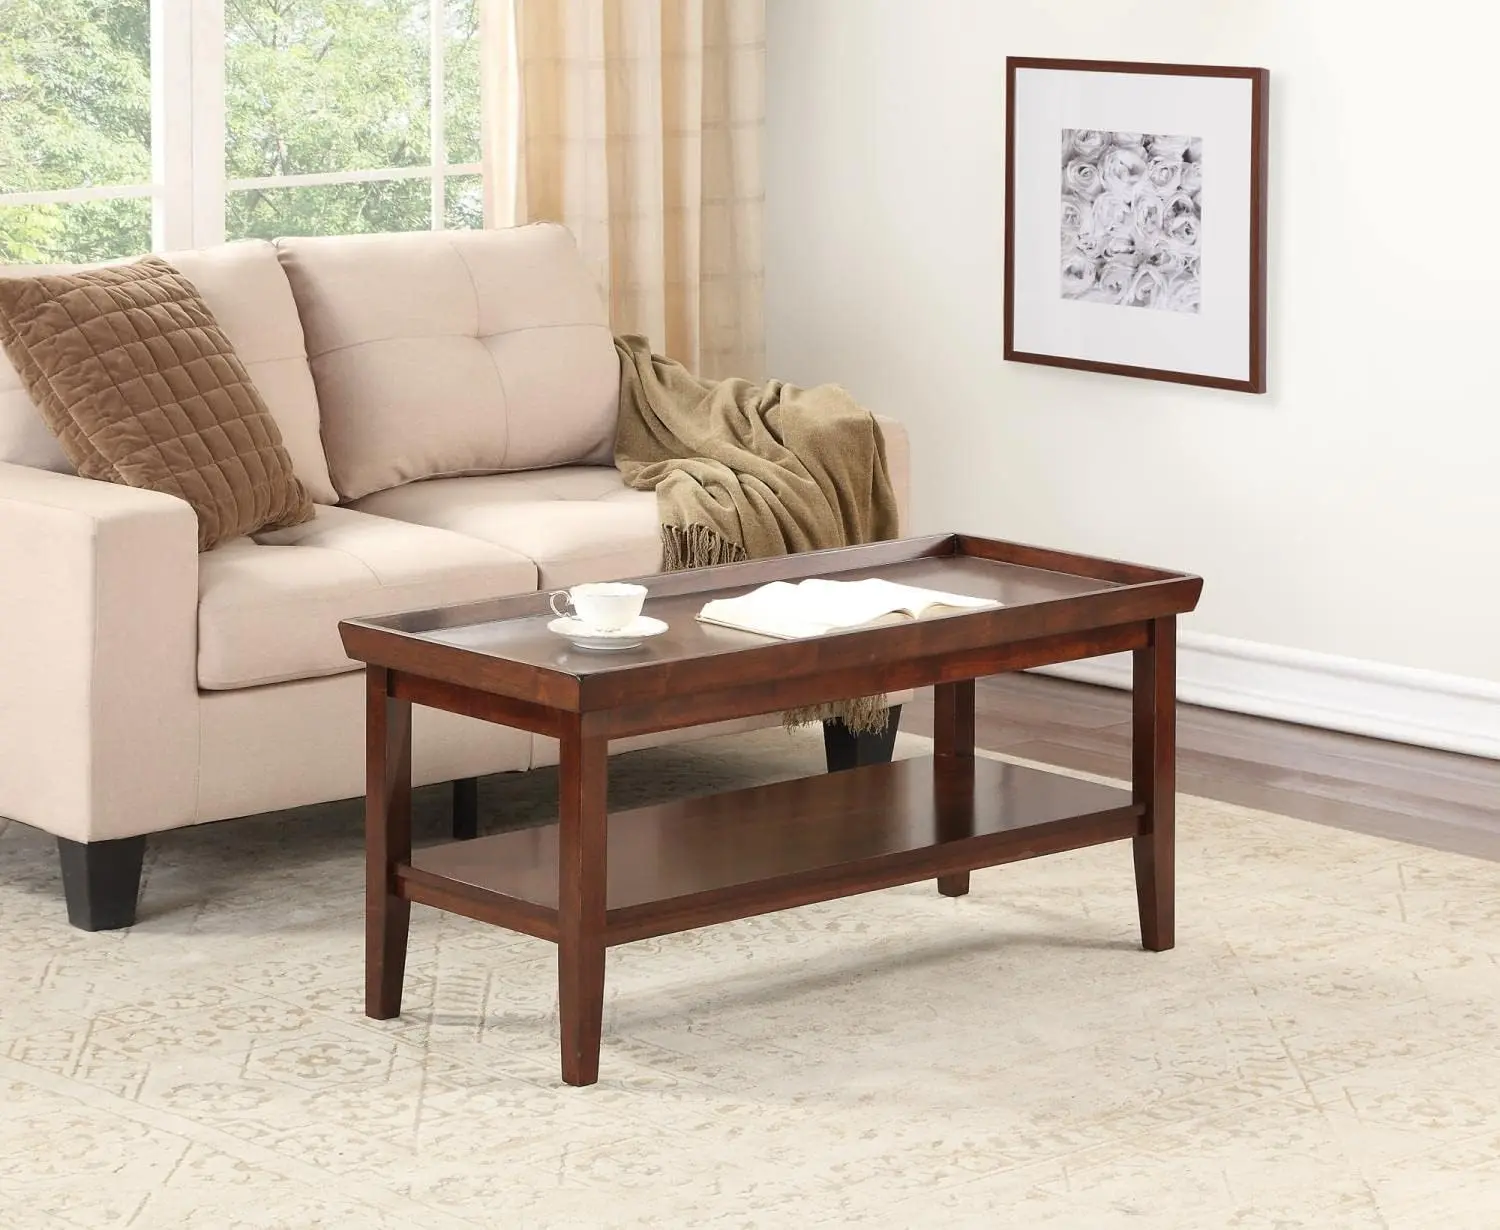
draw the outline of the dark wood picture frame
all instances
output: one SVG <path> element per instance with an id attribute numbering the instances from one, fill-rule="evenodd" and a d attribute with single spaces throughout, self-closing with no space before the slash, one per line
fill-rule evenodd
<path id="1" fill-rule="evenodd" d="M 1267 386 L 1267 217 L 1269 162 L 1269 70 L 1262 68 L 1008 56 L 1006 62 L 1006 134 L 1004 276 L 1004 359 L 1253 393 L 1265 393 Z M 1016 75 L 1022 69 L 1231 78 L 1243 78 L 1251 83 L 1249 289 L 1248 379 L 1240 379 L 1017 350 L 1014 341 L 1015 311 Z"/>

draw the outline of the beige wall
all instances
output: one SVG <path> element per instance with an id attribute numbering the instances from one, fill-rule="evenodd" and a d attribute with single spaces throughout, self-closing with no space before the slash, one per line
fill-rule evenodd
<path id="1" fill-rule="evenodd" d="M 904 419 L 912 435 L 917 530 L 958 528 L 1199 571 L 1208 581 L 1190 631 L 1500 682 L 1500 398 L 1495 389 L 1500 297 L 1495 274 L 1500 156 L 1492 41 L 1483 33 L 1483 5 L 1457 0 L 1372 8 L 1352 0 L 770 0 L 768 15 L 767 329 L 770 373 L 797 381 L 839 380 L 875 409 Z M 1270 394 L 1257 397 L 1001 362 L 1004 58 L 1010 54 L 1264 65 L 1272 71 Z"/>

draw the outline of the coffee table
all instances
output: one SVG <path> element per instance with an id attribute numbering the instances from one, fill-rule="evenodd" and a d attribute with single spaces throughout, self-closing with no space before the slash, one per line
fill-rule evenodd
<path id="1" fill-rule="evenodd" d="M 1203 582 L 1194 576 L 971 536 L 945 534 L 643 578 L 650 591 L 645 612 L 668 622 L 670 631 L 623 654 L 581 652 L 545 629 L 552 616 L 545 593 L 339 624 L 346 652 L 367 666 L 367 798 L 366 1014 L 380 1020 L 399 1015 L 412 901 L 554 941 L 558 947 L 562 1078 L 574 1086 L 597 1081 L 607 946 L 930 878 L 950 897 L 966 893 L 970 869 L 1131 838 L 1142 944 L 1157 952 L 1174 944 L 1175 620 L 1196 606 Z M 936 691 L 934 755 L 606 815 L 608 741 L 849 697 L 932 685 Z M 1125 790 L 974 756 L 974 681 L 977 677 L 1120 651 L 1133 653 L 1133 784 Z M 429 706 L 556 737 L 561 745 L 558 823 L 413 850 L 411 836 L 411 705 Z M 1002 600 L 1004 606 L 788 642 L 696 622 L 702 603 L 773 581 L 814 577 L 871 577 Z"/>

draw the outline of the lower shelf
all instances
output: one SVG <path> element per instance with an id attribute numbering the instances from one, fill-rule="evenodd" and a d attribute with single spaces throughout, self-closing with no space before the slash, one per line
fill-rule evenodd
<path id="1" fill-rule="evenodd" d="M 1140 831 L 1142 811 L 1125 790 L 993 760 L 922 757 L 611 814 L 608 827 L 607 938 L 612 944 L 1009 861 L 1134 836 Z M 396 875 L 405 897 L 554 939 L 559 886 L 556 824 L 421 849 Z"/>

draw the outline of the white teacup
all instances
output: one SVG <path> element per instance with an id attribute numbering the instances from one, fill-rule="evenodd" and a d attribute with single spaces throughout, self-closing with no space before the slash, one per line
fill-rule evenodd
<path id="1" fill-rule="evenodd" d="M 646 586 L 619 582 L 578 584 L 565 591 L 555 591 L 549 596 L 552 609 L 557 616 L 575 618 L 594 629 L 607 632 L 618 630 L 627 626 L 640 615 L 648 592 Z"/>

